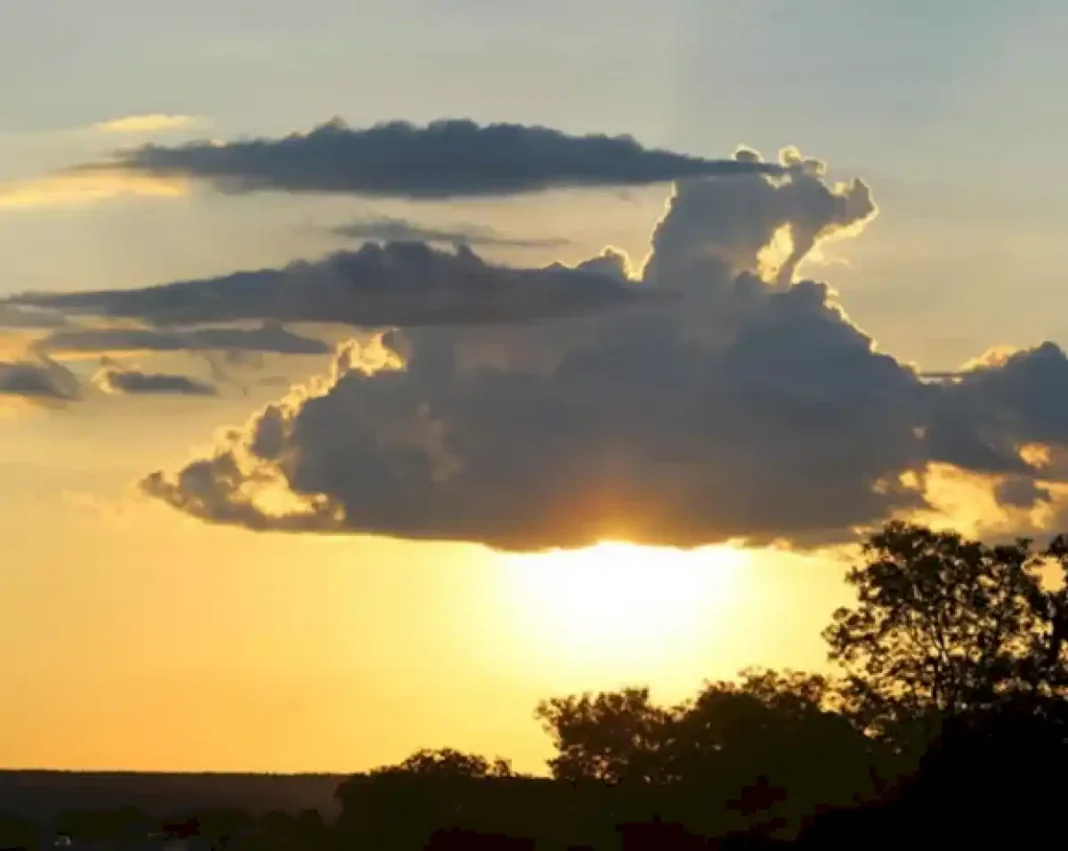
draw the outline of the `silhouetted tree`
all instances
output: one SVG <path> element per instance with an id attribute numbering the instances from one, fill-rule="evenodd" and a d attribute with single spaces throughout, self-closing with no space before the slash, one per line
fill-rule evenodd
<path id="1" fill-rule="evenodd" d="M 536 711 L 553 738 L 558 754 L 549 762 L 555 777 L 562 780 L 607 782 L 619 789 L 612 801 L 633 819 L 663 816 L 708 833 L 762 824 L 795 830 L 804 816 L 820 808 L 851 804 L 875 795 L 874 775 L 880 764 L 879 745 L 856 729 L 847 718 L 833 711 L 834 690 L 827 678 L 799 673 L 752 670 L 743 672 L 740 681 L 708 683 L 694 699 L 672 707 L 656 706 L 644 688 L 560 698 L 542 703 Z"/>
<path id="2" fill-rule="evenodd" d="M 1042 576 L 1053 564 L 1068 565 L 1068 545 L 1058 537 L 1046 551 L 1035 553 L 1026 539 L 1005 545 L 988 546 L 950 531 L 933 531 L 923 526 L 894 522 L 868 538 L 864 547 L 865 563 L 851 570 L 846 579 L 857 591 L 857 605 L 838 610 L 824 635 L 830 646 L 830 658 L 839 663 L 847 676 L 842 693 L 847 710 L 862 729 L 894 742 L 902 750 L 922 748 L 938 733 L 945 718 L 1011 701 L 1018 707 L 1020 697 L 1063 698 L 1066 681 L 1064 639 L 1068 633 L 1068 609 L 1063 588 L 1044 587 Z"/>
<path id="3" fill-rule="evenodd" d="M 552 739 L 557 754 L 548 762 L 553 776 L 562 780 L 597 780 L 610 783 L 653 783 L 667 780 L 666 748 L 670 738 L 670 726 L 674 718 L 672 710 L 653 705 L 647 688 L 629 688 L 618 691 L 550 699 L 539 704 L 535 713 Z"/>
<path id="4" fill-rule="evenodd" d="M 212 809 L 198 810 L 194 815 L 200 835 L 211 839 L 215 845 L 220 847 L 230 844 L 233 839 L 243 832 L 248 832 L 253 823 L 252 816 L 236 808 L 218 808 Z"/>
<path id="5" fill-rule="evenodd" d="M 884 770 L 885 757 L 878 743 L 860 733 L 847 718 L 834 711 L 835 693 L 832 683 L 823 676 L 787 671 L 743 670 L 740 681 L 709 683 L 695 699 L 675 708 L 669 749 L 669 777 L 700 797 L 705 814 L 719 812 L 720 826 L 735 830 L 757 825 L 794 832 L 803 818 L 823 808 L 855 804 L 875 797 L 879 773 Z M 711 821 L 701 826 L 707 832 L 717 826 Z"/>
<path id="6" fill-rule="evenodd" d="M 539 802 L 536 794 L 519 787 L 527 779 L 517 775 L 505 759 L 492 760 L 450 749 L 418 751 L 399 763 L 378 768 L 364 775 L 357 775 L 339 786 L 336 795 L 341 807 L 341 813 L 335 824 L 339 837 L 351 846 L 388 849 L 422 849 L 436 830 L 462 829 L 488 833 L 509 834 L 508 828 L 526 822 L 545 809 Z"/>
<path id="7" fill-rule="evenodd" d="M 474 778 L 497 777 L 508 777 L 516 775 L 507 759 L 497 758 L 491 761 L 479 755 L 465 753 L 449 748 L 435 750 L 423 749 L 412 754 L 400 763 L 375 769 L 373 773 L 395 773 L 421 775 L 431 775 L 439 777 L 465 777 Z"/>

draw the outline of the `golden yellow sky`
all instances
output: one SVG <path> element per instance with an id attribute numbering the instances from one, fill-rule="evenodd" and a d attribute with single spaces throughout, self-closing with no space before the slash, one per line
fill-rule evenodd
<path id="1" fill-rule="evenodd" d="M 819 631 L 845 595 L 840 566 L 772 552 L 685 555 L 658 551 L 619 547 L 589 554 L 502 556 L 481 547 L 349 537 L 267 535 L 209 527 L 150 502 L 123 503 L 129 484 L 154 467 L 175 468 L 209 443 L 220 426 L 239 424 L 280 390 L 265 386 L 242 398 L 207 401 L 111 399 L 54 411 L 28 407 L 1 422 L 0 536 L 6 542 L 0 573 L 0 646 L 17 648 L 0 667 L 0 763 L 4 766 L 160 770 L 350 771 L 400 759 L 418 747 L 446 745 L 512 757 L 519 768 L 542 771 L 550 744 L 531 715 L 537 702 L 552 695 L 646 683 L 667 701 L 692 695 L 705 678 L 729 677 L 748 664 L 814 668 L 824 663 Z M 185 274 L 203 274 L 251 264 L 252 249 L 267 262 L 282 262 L 297 249 L 283 240 L 258 245 L 244 223 L 209 245 L 190 242 L 180 223 L 169 244 L 152 228 L 113 218 L 102 208 L 75 221 L 103 265 L 88 267 L 91 282 L 137 283 L 140 256 Z M 594 198 L 581 208 L 554 198 L 534 199 L 521 214 L 494 204 L 473 204 L 461 214 L 441 204 L 424 216 L 429 221 L 480 220 L 527 235 L 569 233 L 576 243 L 557 252 L 570 263 L 612 241 L 643 257 L 650 225 L 663 211 L 665 190 L 635 192 L 630 201 Z M 294 381 L 323 370 L 328 360 L 300 359 L 288 368 Z M 175 358 L 165 355 L 150 362 L 163 369 Z M 156 215 L 179 215 L 165 206 Z"/>
<path id="2" fill-rule="evenodd" d="M 539 699 L 585 690 L 649 684 L 660 699 L 677 701 L 694 693 L 705 678 L 727 678 L 748 665 L 818 669 L 825 663 L 820 633 L 833 609 L 849 600 L 840 563 L 768 550 L 684 554 L 611 545 L 586 552 L 515 557 L 472 546 L 339 537 L 269 535 L 205 526 L 157 504 L 123 502 L 125 488 L 149 469 L 174 469 L 208 444 L 220 425 L 239 425 L 280 391 L 274 386 L 255 389 L 246 397 L 199 401 L 115 399 L 54 411 L 29 408 L 1 421 L 0 486 L 0 646 L 11 648 L 0 668 L 0 765 L 84 769 L 284 771 L 353 771 L 401 759 L 416 748 L 449 746 L 510 757 L 521 770 L 542 771 L 550 744 L 531 714 Z M 246 222 L 206 245 L 180 226 L 170 244 L 153 229 L 102 212 L 79 234 L 106 263 L 90 270 L 92 282 L 136 283 L 141 261 L 192 275 L 283 260 L 298 251 L 283 239 L 260 246 Z M 580 208 L 546 197 L 510 217 L 493 205 L 472 205 L 464 215 L 522 234 L 575 234 L 575 246 L 560 252 L 571 262 L 612 241 L 641 259 L 650 224 L 663 211 L 663 190 Z M 845 291 L 882 259 L 861 253 L 857 264 L 832 267 Z M 957 514 L 977 504 L 965 484 L 947 481 L 943 489 Z M 294 380 L 325 370 L 326 358 L 290 367 Z M 458 216 L 441 205 L 426 220 L 449 222 Z M 159 214 L 180 220 L 192 212 L 168 208 Z M 923 253 L 919 237 L 900 246 Z M 824 253 L 833 262 L 840 248 L 832 243 Z"/>
<path id="3" fill-rule="evenodd" d="M 30 408 L 2 421 L 0 504 L 0 646 L 11 649 L 0 668 L 0 765 L 89 769 L 284 771 L 353 771 L 401 759 L 416 748 L 449 746 L 510 757 L 521 770 L 542 771 L 550 744 L 531 714 L 539 699 L 590 689 L 649 684 L 664 701 L 688 697 L 708 678 L 727 678 L 749 665 L 819 669 L 825 662 L 819 633 L 833 609 L 849 600 L 839 563 L 764 550 L 684 554 L 615 546 L 564 555 L 503 556 L 480 547 L 364 538 L 269 535 L 206 526 L 159 505 L 122 502 L 125 488 L 149 469 L 178 467 L 223 425 L 238 425 L 280 391 L 266 386 L 246 397 L 211 401 L 115 399 L 54 412 Z M 473 216 L 521 233 L 576 233 L 572 260 L 611 240 L 640 258 L 650 224 L 663 208 L 663 193 L 650 192 L 613 209 L 615 218 L 590 216 L 611 206 L 603 200 L 586 211 L 563 205 L 561 215 L 551 219 L 551 199 L 538 201 L 524 216 L 498 218 L 490 204 Z M 253 237 L 242 228 L 185 261 L 190 274 L 238 266 Z M 106 241 L 95 250 L 131 284 L 138 260 Z M 325 360 L 292 368 L 294 379 L 324 370 Z M 950 489 L 956 509 L 970 505 L 969 492 Z M 848 286 L 855 267 L 835 267 L 834 276 Z M 283 242 L 268 247 L 282 258 L 292 247 Z M 446 222 L 457 217 L 442 207 L 435 214 Z"/>
<path id="4" fill-rule="evenodd" d="M 503 556 L 480 547 L 359 538 L 291 537 L 204 527 L 161 508 L 139 505 L 135 519 L 67 497 L 69 517 L 60 534 L 48 535 L 53 500 L 43 495 L 23 512 L 18 531 L 8 522 L 3 527 L 24 570 L 4 572 L 0 608 L 0 643 L 16 650 L 0 669 L 0 751 L 5 765 L 80 768 L 351 771 L 399 759 L 417 747 L 447 745 L 509 756 L 523 769 L 541 770 L 549 744 L 530 714 L 540 698 L 589 689 L 648 683 L 663 699 L 683 699 L 706 678 L 729 677 L 748 663 L 819 667 L 823 651 L 817 636 L 832 608 L 844 599 L 839 567 L 776 553 L 713 550 L 689 554 L 611 545 L 582 553 Z"/>
<path id="5" fill-rule="evenodd" d="M 171 179 L 63 170 L 145 142 L 290 134 L 342 114 L 356 127 L 398 118 L 422 123 L 445 117 L 538 124 L 572 133 L 629 133 L 651 146 L 716 157 L 744 142 L 768 153 L 790 143 L 870 182 L 884 212 L 861 239 L 824 245 L 809 269 L 833 283 L 854 321 L 901 361 L 947 371 L 995 345 L 1027 346 L 1068 337 L 1068 316 L 1057 309 L 1068 255 L 1063 166 L 1064 112 L 1047 83 L 1065 76 L 1066 5 L 969 2 L 966 15 L 942 3 L 921 16 L 902 15 L 896 5 L 815 0 L 790 12 L 786 4 L 616 0 L 561 4 L 553 14 L 534 4 L 404 2 L 393 0 L 261 0 L 258 17 L 216 0 L 163 4 L 118 0 L 65 4 L 65 26 L 56 26 L 54 4 L 0 3 L 0 298 L 19 292 L 137 287 L 282 265 L 354 245 L 329 230 L 357 218 L 410 217 L 431 228 L 471 222 L 532 239 L 567 238 L 573 243 L 554 250 L 486 249 L 487 258 L 523 265 L 580 262 L 613 244 L 640 264 L 671 190 L 663 186 L 599 195 L 551 191 L 514 204 L 491 201 L 418 204 L 341 196 L 227 195 Z M 818 669 L 825 659 L 819 632 L 848 594 L 840 563 L 767 550 L 681 554 L 612 546 L 570 555 L 502 556 L 480 547 L 348 537 L 270 535 L 207 526 L 157 504 L 123 502 L 127 486 L 153 469 L 177 470 L 223 426 L 237 426 L 284 391 L 275 386 L 215 400 L 107 399 L 56 410 L 0 399 L 0 767 L 350 771 L 400 759 L 418 747 L 450 746 L 511 757 L 520 769 L 541 770 L 549 745 L 531 712 L 545 696 L 646 683 L 665 701 L 689 696 L 705 678 L 728 677 L 747 664 Z M 942 470 L 931 491 L 945 513 L 971 522 L 996 512 L 987 484 Z M 21 355 L 27 337 L 14 333 L 0 337 L 0 361 Z M 293 381 L 326 372 L 325 360 L 288 367 Z"/>

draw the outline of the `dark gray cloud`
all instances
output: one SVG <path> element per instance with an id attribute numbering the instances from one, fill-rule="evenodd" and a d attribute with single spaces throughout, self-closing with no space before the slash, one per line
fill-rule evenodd
<path id="1" fill-rule="evenodd" d="M 923 457 L 912 429 L 916 422 L 915 382 L 890 358 L 869 357 L 866 338 L 843 325 L 832 340 L 798 350 L 789 345 L 751 356 L 822 293 L 798 288 L 772 309 L 782 316 L 748 330 L 726 351 L 713 351 L 681 338 L 674 327 L 652 319 L 612 331 L 574 351 L 548 377 L 530 373 L 463 373 L 452 364 L 416 354 L 404 370 L 367 375 L 345 354 L 326 395 L 267 408 L 240 440 L 215 456 L 189 465 L 174 478 L 157 474 L 146 481 L 146 490 L 203 519 L 263 528 L 366 532 L 413 538 L 472 540 L 507 549 L 577 546 L 616 536 L 650 543 L 693 545 L 737 537 L 823 541 L 895 507 L 915 504 L 916 494 L 890 489 L 892 475 Z M 247 498 L 251 469 L 283 484 L 307 504 L 281 517 L 261 510 Z M 824 378 L 826 355 L 840 358 L 837 384 Z M 815 316 L 810 331 L 817 337 L 835 318 Z"/>
<path id="2" fill-rule="evenodd" d="M 44 357 L 33 360 L 21 360 L 9 362 L 0 362 L 0 396 L 13 396 L 42 401 L 68 401 L 76 399 L 81 395 L 79 381 L 68 369 Z"/>
<path id="3" fill-rule="evenodd" d="M 770 184 L 764 177 L 683 182 L 653 240 L 653 254 L 637 287 L 685 293 L 684 303 L 666 302 L 625 315 L 592 315 L 557 363 L 546 369 L 465 367 L 457 355 L 471 335 L 446 329 L 409 333 L 395 342 L 409 353 L 404 369 L 370 370 L 383 354 L 355 347 L 340 354 L 328 389 L 307 399 L 299 395 L 269 407 L 215 456 L 193 463 L 173 477 L 160 473 L 145 480 L 147 491 L 205 520 L 265 528 L 374 532 L 405 537 L 473 540 L 508 549 L 578 545 L 613 536 L 660 543 L 697 544 L 729 538 L 819 540 L 921 499 L 895 483 L 898 472 L 921 463 L 925 453 L 917 433 L 924 388 L 910 370 L 872 349 L 871 341 L 843 317 L 823 284 L 784 282 L 780 266 L 798 262 L 787 249 L 777 264 L 762 261 L 763 249 L 786 227 L 810 245 L 843 229 L 861 227 L 876 211 L 862 183 L 832 189 L 814 162 L 782 181 Z M 281 483 L 295 496 L 294 510 L 280 517 L 257 506 L 250 478 Z M 553 345 L 554 327 L 530 332 L 546 346 Z M 805 492 L 818 481 L 829 498 L 812 500 Z M 617 254 L 590 261 L 619 270 Z M 730 333 L 704 334 L 714 326 Z"/>
<path id="4" fill-rule="evenodd" d="M 1049 502 L 1052 496 L 1051 492 L 1034 478 L 1025 476 L 1010 476 L 1002 479 L 997 483 L 995 490 L 995 497 L 999 503 L 1014 508 L 1032 508 L 1036 503 Z"/>
<path id="5" fill-rule="evenodd" d="M 525 248 L 556 248 L 571 245 L 571 240 L 557 237 L 537 238 L 524 238 L 508 236 L 489 227 L 472 223 L 459 223 L 447 228 L 440 228 L 423 225 L 402 218 L 383 217 L 358 220 L 333 228 L 333 233 L 343 237 L 369 241 L 443 243 L 473 247 Z"/>
<path id="6" fill-rule="evenodd" d="M 652 237 L 652 252 L 636 287 L 681 293 L 681 300 L 647 304 L 628 312 L 601 313 L 515 330 L 515 347 L 491 358 L 471 359 L 470 352 L 490 340 L 491 328 L 435 328 L 400 331 L 373 345 L 351 344 L 339 353 L 328 381 L 270 404 L 209 454 L 173 473 L 155 472 L 142 481 L 144 491 L 201 520 L 262 530 L 382 534 L 406 538 L 467 540 L 511 550 L 579 546 L 609 537 L 684 547 L 741 538 L 753 543 L 783 540 L 802 546 L 850 540 L 857 530 L 902 513 L 933 509 L 927 489 L 932 464 L 947 463 L 994 477 L 996 498 L 1013 507 L 1041 502 L 1047 473 L 1023 448 L 1029 442 L 1068 447 L 1068 362 L 1053 343 L 984 362 L 956 380 L 931 383 L 885 352 L 847 318 L 827 284 L 796 278 L 805 255 L 820 241 L 858 232 L 876 213 L 866 184 L 827 185 L 822 165 L 787 151 L 782 160 L 795 166 L 786 178 L 701 179 L 682 182 Z M 287 508 L 268 507 L 259 494 L 289 494 Z M 610 255 L 590 263 L 620 269 L 619 257 Z M 528 356 L 535 351 L 555 353 L 543 361 Z"/>
<path id="7" fill-rule="evenodd" d="M 148 328 L 82 328 L 56 331 L 40 342 L 37 347 L 50 352 L 65 353 L 110 353 L 151 351 L 160 352 L 251 352 L 307 355 L 328 354 L 334 347 L 321 340 L 293 333 L 276 324 L 269 324 L 257 329 L 231 328 L 199 328 L 173 331 Z"/>
<path id="8" fill-rule="evenodd" d="M 54 311 L 31 307 L 23 307 L 0 304 L 0 328 L 6 329 L 29 330 L 34 330 L 60 328 L 68 324 L 66 317 Z"/>
<path id="9" fill-rule="evenodd" d="M 335 253 L 321 260 L 295 262 L 284 268 L 242 272 L 221 277 L 171 283 L 137 289 L 60 293 L 28 293 L 8 300 L 12 306 L 34 306 L 77 314 L 136 319 L 155 325 L 183 325 L 252 321 L 330 323 L 364 327 L 524 322 L 559 315 L 631 304 L 654 295 L 629 284 L 617 262 L 603 260 L 586 267 L 513 268 L 488 263 L 463 246 L 453 252 L 436 250 L 422 243 L 389 243 L 383 246 L 369 242 L 356 251 Z"/>
<path id="10" fill-rule="evenodd" d="M 270 190 L 298 193 L 341 193 L 426 199 L 469 196 L 500 196 L 569 187 L 620 187 L 651 184 L 698 176 L 782 172 L 781 166 L 746 157 L 717 160 L 646 148 L 630 137 L 597 135 L 575 136 L 544 127 L 509 124 L 479 125 L 469 120 L 440 120 L 421 127 L 400 120 L 352 130 L 337 118 L 305 134 L 295 133 L 280 139 L 259 139 L 221 143 L 202 141 L 174 147 L 150 145 L 118 153 L 115 162 L 85 168 L 121 169 L 164 176 L 186 176 L 208 180 L 221 191 L 237 193 Z"/>
<path id="11" fill-rule="evenodd" d="M 134 369 L 126 370 L 114 367 L 105 367 L 94 375 L 93 384 L 106 393 L 133 395 L 171 395 L 194 396 L 217 396 L 217 390 L 214 385 L 182 375 L 161 373 L 147 373 Z"/>
<path id="12" fill-rule="evenodd" d="M 1068 440 L 1068 397 L 1060 388 L 1068 388 L 1068 358 L 1057 344 L 1047 341 L 1034 347 L 985 357 L 970 368 L 944 376 L 940 382 L 939 403 L 931 418 L 929 438 L 934 458 L 969 469 L 995 474 L 1027 476 L 1034 473 L 1033 464 L 1020 455 L 1020 447 L 1035 444 L 1058 446 Z"/>

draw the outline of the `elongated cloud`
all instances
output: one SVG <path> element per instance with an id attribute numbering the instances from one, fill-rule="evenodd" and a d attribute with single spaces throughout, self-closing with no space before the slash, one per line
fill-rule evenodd
<path id="1" fill-rule="evenodd" d="M 224 143 L 201 141 L 174 147 L 151 145 L 119 153 L 114 162 L 102 166 L 164 178 L 185 177 L 207 180 L 224 192 L 280 191 L 295 193 L 336 193 L 421 199 L 512 195 L 556 188 L 637 186 L 665 182 L 688 177 L 782 172 L 780 165 L 751 159 L 714 160 L 645 147 L 630 137 L 598 135 L 575 136 L 544 127 L 509 124 L 480 125 L 468 120 L 442 120 L 423 126 L 397 121 L 352 130 L 337 118 L 305 134 L 295 133 L 282 139 L 259 139 Z"/>
<path id="2" fill-rule="evenodd" d="M 556 237 L 546 238 L 523 238 L 504 235 L 491 228 L 465 222 L 448 228 L 437 228 L 423 225 L 403 219 L 386 217 L 358 220 L 334 228 L 334 233 L 344 237 L 368 241 L 441 243 L 466 245 L 470 247 L 537 248 L 563 247 L 570 244 L 570 240 Z"/>
<path id="3" fill-rule="evenodd" d="M 182 375 L 161 373 L 148 373 L 137 370 L 125 370 L 112 367 L 106 367 L 93 376 L 93 384 L 104 392 L 112 394 L 149 395 L 216 396 L 217 390 L 214 385 Z"/>
<path id="4" fill-rule="evenodd" d="M 357 327 L 401 326 L 525 322 L 546 317 L 631 304 L 656 295 L 632 286 L 612 260 L 599 260 L 592 266 L 569 268 L 557 265 L 538 269 L 509 268 L 485 262 L 463 246 L 454 252 L 437 251 L 422 243 L 366 244 L 356 252 L 340 252 L 318 261 L 299 261 L 281 269 L 241 272 L 223 277 L 171 283 L 141 289 L 27 294 L 9 300 L 9 306 L 34 306 L 68 313 L 136 319 L 156 325 L 200 324 L 252 321 L 332 323 Z"/>
<path id="5" fill-rule="evenodd" d="M 34 308 L 25 308 L 14 306 L 7 306 L 0 304 L 0 329 L 50 329 L 61 328 L 69 322 L 63 314 L 53 311 Z"/>
<path id="6" fill-rule="evenodd" d="M 62 329 L 52 333 L 38 344 L 39 349 L 55 353 L 79 353 L 83 354 L 186 351 L 195 352 L 251 352 L 305 355 L 328 354 L 333 348 L 321 340 L 292 333 L 278 325 L 267 325 L 257 329 L 227 328 L 198 328 L 176 331 L 147 328 L 94 328 Z"/>
<path id="7" fill-rule="evenodd" d="M 172 198 L 184 196 L 188 190 L 188 180 L 180 177 L 166 177 L 111 168 L 68 170 L 38 178 L 0 182 L 0 211 L 40 207 L 70 207 L 96 203 L 124 196 L 136 196 L 160 198 Z"/>
<path id="8" fill-rule="evenodd" d="M 191 116 L 160 113 L 148 113 L 121 117 L 97 123 L 92 128 L 98 132 L 118 134 L 133 134 L 161 132 L 186 128 L 196 124 L 198 120 Z"/>
<path id="9" fill-rule="evenodd" d="M 46 402 L 72 401 L 80 396 L 80 387 L 76 377 L 62 366 L 44 357 L 37 360 L 24 360 L 5 362 L 0 361 L 0 396 L 17 397 Z"/>

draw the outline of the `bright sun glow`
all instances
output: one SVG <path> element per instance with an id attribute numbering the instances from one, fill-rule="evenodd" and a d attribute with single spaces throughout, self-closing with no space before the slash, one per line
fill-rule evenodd
<path id="1" fill-rule="evenodd" d="M 549 650 L 558 660 L 584 665 L 614 662 L 655 663 L 692 650 L 697 636 L 727 620 L 748 553 L 731 547 L 712 547 L 691 551 L 644 547 L 608 541 L 586 549 L 504 557 L 516 610 L 541 647 Z"/>

